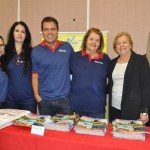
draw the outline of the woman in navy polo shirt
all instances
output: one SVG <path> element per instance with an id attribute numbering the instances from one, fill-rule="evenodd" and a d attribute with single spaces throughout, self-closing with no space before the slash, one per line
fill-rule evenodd
<path id="1" fill-rule="evenodd" d="M 84 37 L 81 48 L 83 50 L 72 54 L 70 61 L 71 72 L 72 74 L 71 95 L 70 100 L 71 98 L 71 106 L 73 111 L 81 115 L 85 115 L 91 117 L 100 118 L 104 118 L 105 116 L 106 93 L 106 82 L 107 78 L 110 59 L 107 55 L 103 53 L 104 41 L 103 36 L 100 30 L 96 28 L 92 28 L 87 31 L 87 32 Z"/>
<path id="2" fill-rule="evenodd" d="M 3 103 L 5 100 L 7 90 L 7 86 L 8 80 L 6 73 L 4 71 L 4 50 L 5 46 L 4 41 L 2 36 L 0 36 L 0 109 L 4 108 L 3 107 Z"/>
<path id="3" fill-rule="evenodd" d="M 30 58 L 32 48 L 31 45 L 31 35 L 28 26 L 22 21 L 18 22 L 15 22 L 10 29 L 8 36 L 8 39 L 6 47 L 6 71 L 8 75 L 8 91 L 6 99 L 5 107 L 8 108 L 21 109 L 28 110 L 34 113 L 36 113 L 36 102 L 34 98 L 31 82 L 31 56 Z"/>

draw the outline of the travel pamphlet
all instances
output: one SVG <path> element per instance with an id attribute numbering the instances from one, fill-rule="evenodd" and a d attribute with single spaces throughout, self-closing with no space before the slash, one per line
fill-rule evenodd
<path id="1" fill-rule="evenodd" d="M 108 120 L 107 119 L 91 118 L 93 117 L 82 116 L 75 126 L 74 129 L 76 133 L 85 134 L 95 135 L 100 136 L 104 136 L 106 133 L 108 122 Z"/>
<path id="2" fill-rule="evenodd" d="M 77 121 L 79 119 L 79 115 L 75 114 L 73 115 L 69 115 L 57 114 L 53 116 L 50 120 L 45 122 L 44 124 L 46 129 L 52 130 L 63 131 L 67 132 L 71 130 L 72 129 L 74 125 Z"/>
<path id="3" fill-rule="evenodd" d="M 146 136 L 145 135 L 146 131 L 146 127 L 143 125 L 142 121 L 138 120 L 125 120 L 117 119 L 113 121 L 112 124 L 112 133 L 113 137 L 120 138 L 140 140 L 145 140 Z"/>
<path id="4" fill-rule="evenodd" d="M 12 121 L 21 117 L 25 115 L 27 115 L 31 113 L 31 112 L 26 110 L 12 109 L 0 109 L 0 129 L 4 128 L 8 126 L 12 125 Z"/>
<path id="5" fill-rule="evenodd" d="M 50 120 L 51 116 L 45 115 L 41 115 L 31 114 L 29 115 L 23 116 L 20 118 L 13 121 L 13 124 L 16 125 L 20 126 L 31 127 L 32 125 L 39 126 L 44 126 L 44 124 L 45 122 Z"/>

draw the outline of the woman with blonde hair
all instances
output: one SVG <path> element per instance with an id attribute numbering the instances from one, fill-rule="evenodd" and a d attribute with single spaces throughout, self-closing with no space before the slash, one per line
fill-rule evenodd
<path id="1" fill-rule="evenodd" d="M 150 99 L 150 76 L 149 78 L 150 72 L 149 67 L 147 59 L 143 56 L 135 53 L 133 50 L 133 42 L 131 37 L 129 33 L 125 32 L 121 32 L 116 35 L 116 36 L 114 40 L 113 47 L 116 52 L 117 52 L 118 56 L 112 60 L 110 64 L 109 75 L 109 105 L 110 111 L 109 113 L 110 121 L 112 121 L 117 118 L 120 119 L 136 120 L 139 119 L 144 123 L 148 122 L 149 118 L 148 111 L 149 111 Z"/>

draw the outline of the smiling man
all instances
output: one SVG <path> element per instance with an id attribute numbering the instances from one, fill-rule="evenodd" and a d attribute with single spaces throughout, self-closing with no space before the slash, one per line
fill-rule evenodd
<path id="1" fill-rule="evenodd" d="M 40 44 L 33 48 L 32 55 L 32 84 L 35 98 L 38 104 L 40 114 L 47 115 L 55 115 L 56 113 L 69 114 L 71 113 L 70 104 L 69 94 L 70 90 L 70 80 L 69 65 L 69 61 L 71 53 L 73 53 L 73 49 L 71 45 L 67 42 L 57 41 L 59 28 L 58 22 L 55 18 L 51 17 L 46 17 L 42 20 L 41 24 L 41 28 L 43 35 L 44 41 Z"/>

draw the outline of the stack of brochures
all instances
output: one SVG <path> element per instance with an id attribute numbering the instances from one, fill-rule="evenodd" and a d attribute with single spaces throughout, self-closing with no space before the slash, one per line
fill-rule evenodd
<path id="1" fill-rule="evenodd" d="M 8 126 L 12 125 L 12 121 L 21 117 L 25 115 L 27 115 L 31 113 L 30 111 L 25 110 L 11 109 L 0 109 L 0 129 L 4 128 Z"/>
<path id="2" fill-rule="evenodd" d="M 85 116 L 82 116 L 77 123 L 74 128 L 74 129 L 76 133 L 85 134 L 95 135 L 100 136 L 104 136 L 106 133 L 108 122 L 108 120 L 107 119 L 103 119 L 93 118 Z"/>
<path id="3" fill-rule="evenodd" d="M 146 136 L 145 137 L 146 129 L 143 124 L 140 120 L 125 120 L 117 119 L 113 121 L 112 126 L 112 133 L 113 137 L 122 138 L 128 139 L 139 140 L 145 140 Z"/>
<path id="4" fill-rule="evenodd" d="M 40 126 L 44 126 L 44 124 L 45 122 L 50 120 L 51 116 L 45 115 L 40 115 L 32 114 L 28 114 L 30 115 L 26 115 L 21 117 L 20 118 L 13 121 L 13 124 L 19 126 L 31 127 L 33 125 Z"/>
<path id="5" fill-rule="evenodd" d="M 57 114 L 53 116 L 50 120 L 45 122 L 44 124 L 46 129 L 53 130 L 62 131 L 66 131 L 66 132 L 71 130 L 72 129 L 74 125 L 77 121 L 79 119 L 79 115 L 75 114 L 73 115 L 69 115 Z"/>

